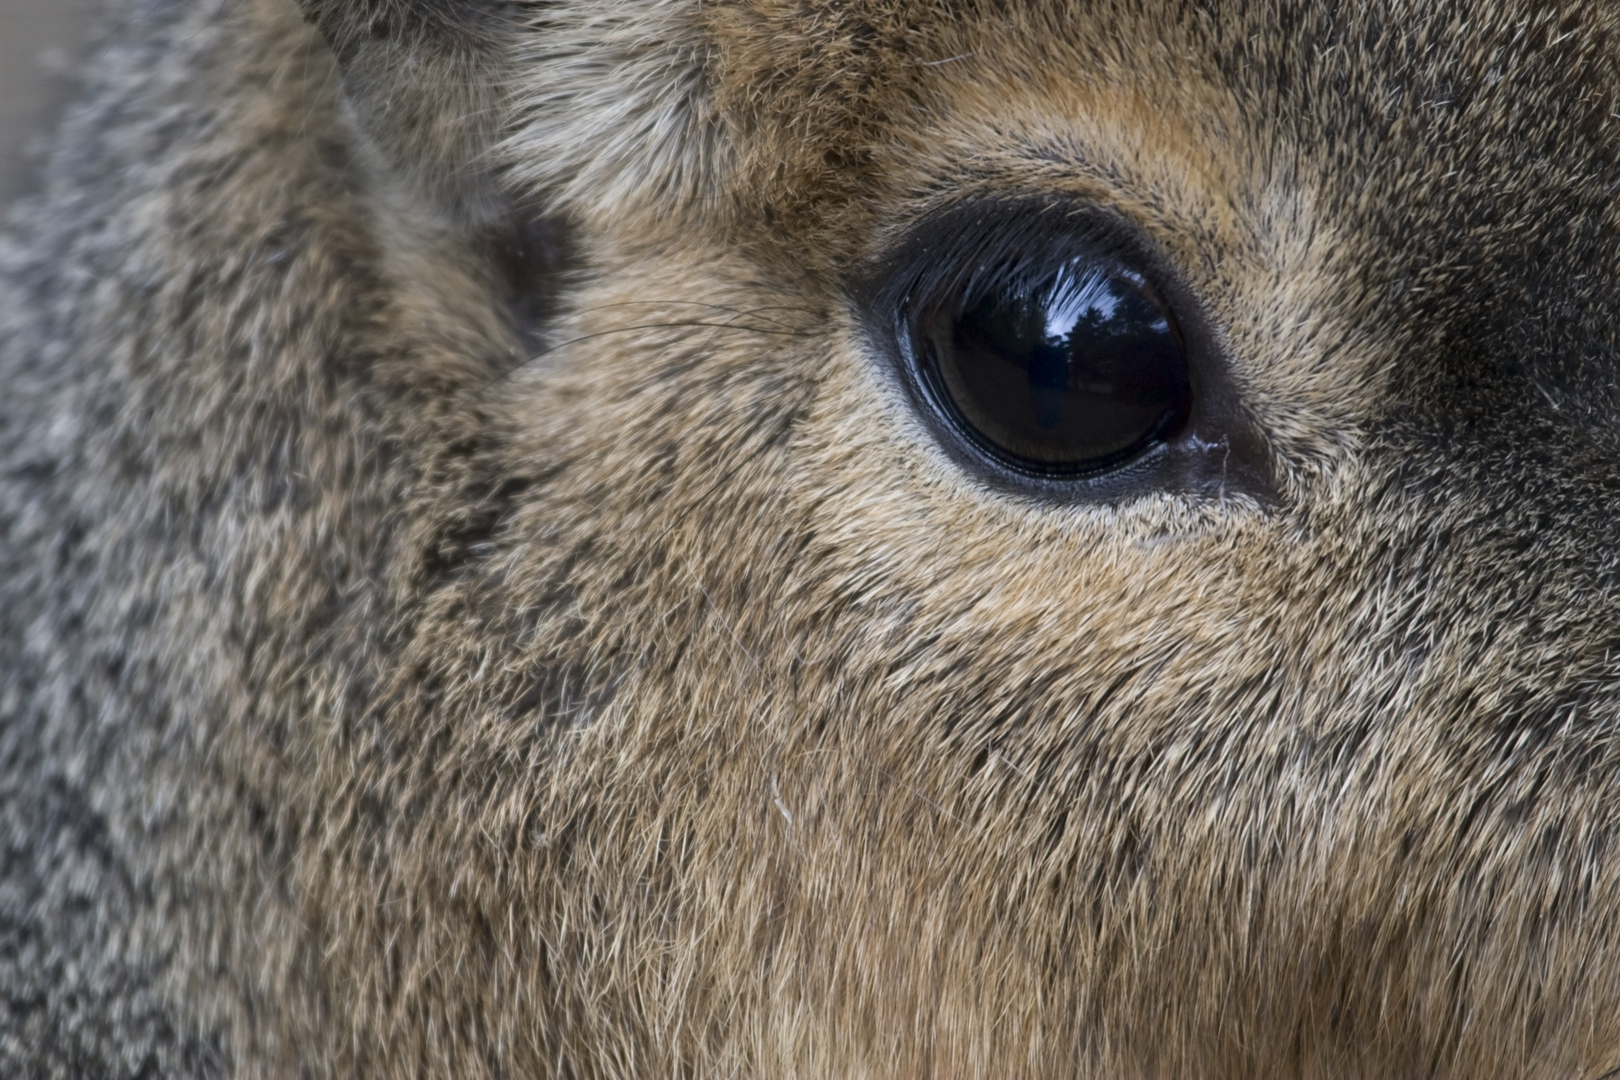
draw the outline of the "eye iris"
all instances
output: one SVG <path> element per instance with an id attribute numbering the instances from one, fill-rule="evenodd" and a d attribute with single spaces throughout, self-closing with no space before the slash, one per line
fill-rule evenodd
<path id="1" fill-rule="evenodd" d="M 1014 283 L 969 296 L 963 304 L 934 310 L 923 318 L 921 361 L 935 397 L 972 440 L 1005 463 L 1042 475 L 1076 475 L 1115 465 L 1173 434 L 1185 424 L 1192 400 L 1187 361 L 1171 319 L 1138 275 L 1120 269 L 1075 261 L 1030 289 Z"/>

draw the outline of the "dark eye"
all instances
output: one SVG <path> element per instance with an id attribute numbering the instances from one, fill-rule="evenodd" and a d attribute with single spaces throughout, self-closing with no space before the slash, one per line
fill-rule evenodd
<path id="1" fill-rule="evenodd" d="M 1058 478 L 1096 473 L 1126 461 L 1175 436 L 1188 423 L 1193 397 L 1185 346 L 1171 313 L 1140 274 L 1102 259 L 1074 257 L 1041 274 L 1026 265 L 992 273 L 976 288 L 971 283 L 913 309 L 913 348 L 920 378 L 939 411 L 974 445 L 1004 465 L 1031 475 Z"/>
<path id="2" fill-rule="evenodd" d="M 1218 329 L 1188 283 L 1150 237 L 1129 220 L 1100 209 L 1055 198 L 971 199 L 920 218 L 848 278 L 849 294 L 877 356 L 887 361 L 918 421 L 959 468 L 993 488 L 1059 502 L 1111 503 L 1150 494 L 1179 492 L 1223 500 L 1236 493 L 1265 503 L 1277 496 L 1266 436 L 1248 411 L 1225 354 Z"/>

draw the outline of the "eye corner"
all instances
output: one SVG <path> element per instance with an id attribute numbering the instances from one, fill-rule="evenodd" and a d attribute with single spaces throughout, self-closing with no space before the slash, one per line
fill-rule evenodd
<path id="1" fill-rule="evenodd" d="M 1269 505 L 1277 499 L 1267 440 L 1244 408 L 1219 340 L 1192 292 L 1141 228 L 1111 212 L 1045 199 L 961 204 L 922 217 L 852 279 L 849 295 L 871 342 L 885 359 L 922 425 L 959 467 L 989 487 L 1056 503 L 1113 503 L 1162 492 L 1215 498 L 1241 493 Z M 1062 281 L 1084 270 L 1088 281 Z"/>

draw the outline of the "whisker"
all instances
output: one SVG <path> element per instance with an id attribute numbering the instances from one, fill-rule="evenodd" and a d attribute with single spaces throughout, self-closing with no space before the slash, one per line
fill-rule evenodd
<path id="1" fill-rule="evenodd" d="M 765 327 L 755 327 L 732 323 L 698 321 L 694 320 L 639 324 L 614 328 L 574 337 L 547 347 L 542 351 L 516 364 L 493 379 L 485 389 L 489 389 L 504 382 L 529 365 L 544 358 L 557 350 L 592 340 L 617 334 L 659 329 L 702 328 L 743 331 L 751 333 L 799 338 L 806 338 L 814 336 L 812 332 L 787 330 Z"/>
<path id="2" fill-rule="evenodd" d="M 629 306 L 669 306 L 673 305 L 696 306 L 739 316 L 752 318 L 766 312 L 782 311 L 787 312 L 796 312 L 808 315 L 819 314 L 814 309 L 795 305 L 762 305 L 754 308 L 742 309 L 707 302 L 688 300 L 671 300 L 651 299 L 622 301 L 595 305 L 581 309 L 581 313 L 588 313 Z M 773 320 L 786 324 L 784 320 Z"/>
<path id="3" fill-rule="evenodd" d="M 720 607 L 688 561 L 683 559 L 684 567 L 695 583 L 738 649 L 753 665 L 756 671 L 763 672 L 763 667 L 742 641 Z"/>
<path id="4" fill-rule="evenodd" d="M 963 819 L 923 793 L 915 787 L 896 776 L 880 766 L 871 765 L 874 770 L 912 795 L 945 817 L 966 828 L 968 824 Z"/>

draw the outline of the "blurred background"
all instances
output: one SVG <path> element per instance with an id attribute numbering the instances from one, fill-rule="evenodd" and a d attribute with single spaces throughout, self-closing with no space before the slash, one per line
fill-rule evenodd
<path id="1" fill-rule="evenodd" d="M 31 147 L 69 100 L 75 84 L 71 74 L 84 57 L 85 43 L 104 0 L 0 0 L 0 206 L 8 205 L 30 180 L 27 162 Z"/>

